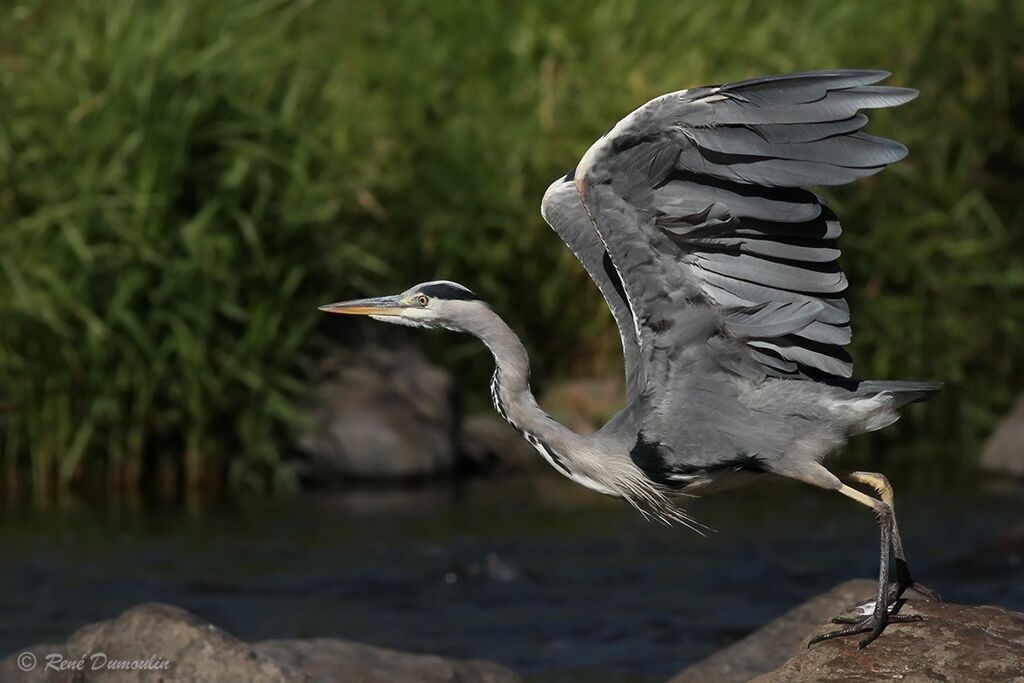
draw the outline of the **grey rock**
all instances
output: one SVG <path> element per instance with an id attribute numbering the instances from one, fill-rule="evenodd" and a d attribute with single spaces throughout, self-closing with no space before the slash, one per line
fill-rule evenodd
<path id="1" fill-rule="evenodd" d="M 310 414 L 310 428 L 299 440 L 300 447 L 310 456 L 318 468 L 304 471 L 305 476 L 332 475 L 364 479 L 415 478 L 451 472 L 458 466 L 456 445 L 457 421 L 453 406 L 452 381 L 446 372 L 426 362 L 415 350 L 369 349 L 342 359 L 324 361 Z"/>
<path id="2" fill-rule="evenodd" d="M 138 683 L 158 680 L 167 683 L 204 683 L 209 680 L 224 683 L 296 683 L 310 681 L 309 677 L 300 671 L 271 659 L 212 625 L 185 611 L 169 605 L 150 603 L 131 608 L 115 619 L 86 626 L 75 632 L 63 646 L 40 646 L 30 649 L 38 663 L 30 673 L 23 673 L 18 667 L 19 652 L 0 662 L 0 681 L 43 683 L 92 683 Z M 82 662 L 82 670 L 72 673 L 46 669 L 47 658 L 56 656 L 69 663 Z M 140 661 L 152 662 L 152 668 L 133 670 L 110 670 L 118 662 Z"/>
<path id="3" fill-rule="evenodd" d="M 508 669 L 495 663 L 481 660 L 451 660 L 435 656 L 405 653 L 362 644 L 330 639 L 308 640 L 272 640 L 256 643 L 255 649 L 273 659 L 290 665 L 308 675 L 312 683 L 407 683 L 518 683 L 522 680 Z"/>
<path id="4" fill-rule="evenodd" d="M 978 466 L 984 473 L 1000 475 L 1009 475 L 1019 478 L 1024 478 L 1024 394 L 1022 394 L 1011 411 L 999 424 L 986 443 Z"/>
<path id="5" fill-rule="evenodd" d="M 871 598 L 878 584 L 868 580 L 859 579 L 846 582 L 790 610 L 746 637 L 686 669 L 671 679 L 669 683 L 702 683 L 708 681 L 724 683 L 744 683 L 757 675 L 771 671 L 780 666 L 799 651 L 805 635 L 811 629 L 833 617 L 849 606 Z"/>
<path id="6" fill-rule="evenodd" d="M 471 416 L 463 421 L 460 439 L 460 447 L 464 457 L 477 471 L 526 471 L 537 470 L 547 466 L 535 449 L 507 422 L 495 414 L 482 413 Z"/>
<path id="7" fill-rule="evenodd" d="M 909 600 L 900 613 L 924 617 L 922 622 L 892 625 L 863 651 L 857 648 L 858 637 L 828 640 L 807 649 L 806 642 L 816 634 L 835 628 L 833 624 L 823 625 L 808 634 L 799 653 L 776 670 L 753 679 L 758 683 L 822 683 L 834 681 L 868 681 L 897 680 L 915 683 L 929 683 L 969 681 L 973 683 L 1024 683 L 1024 615 L 993 606 L 969 606 L 920 600 Z"/>
<path id="8" fill-rule="evenodd" d="M 153 603 L 133 607 L 114 619 L 83 627 L 74 633 L 65 644 L 34 646 L 0 661 L 0 681 L 26 683 L 208 683 L 332 683 L 336 681 L 356 683 L 521 683 L 519 676 L 496 663 L 478 660 L 451 660 L 434 656 L 407 653 L 334 639 L 296 640 L 270 640 L 251 645 L 239 640 L 194 615 L 173 606 Z M 82 662 L 81 671 L 46 670 L 47 658 L 56 656 L 71 664 Z M 37 662 L 31 671 L 24 671 L 26 652 Z M 133 662 L 143 662 L 143 668 L 123 668 Z"/>
<path id="9" fill-rule="evenodd" d="M 858 649 L 859 636 L 829 640 L 808 648 L 807 644 L 813 636 L 838 628 L 829 620 L 852 606 L 874 598 L 876 583 L 866 580 L 849 581 L 787 612 L 749 636 L 683 671 L 668 683 L 755 681 L 759 683 L 821 683 L 836 681 L 867 681 L 899 680 L 915 683 L 1013 681 L 1024 683 L 1024 615 L 993 606 L 974 607 L 909 598 L 899 613 L 922 616 L 925 621 L 891 625 L 864 650 Z"/>

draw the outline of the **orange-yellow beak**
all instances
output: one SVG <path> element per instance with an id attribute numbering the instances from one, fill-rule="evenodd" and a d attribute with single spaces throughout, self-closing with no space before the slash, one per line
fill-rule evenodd
<path id="1" fill-rule="evenodd" d="M 406 306 L 402 304 L 397 296 L 387 296 L 334 303 L 318 307 L 318 310 L 330 313 L 352 315 L 391 316 L 398 316 L 405 310 Z"/>

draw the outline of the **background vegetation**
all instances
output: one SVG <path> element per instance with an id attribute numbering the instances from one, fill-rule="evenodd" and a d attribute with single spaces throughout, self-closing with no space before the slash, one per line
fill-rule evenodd
<path id="1" fill-rule="evenodd" d="M 828 193 L 845 224 L 844 249 L 856 326 L 853 350 L 861 377 L 945 379 L 949 391 L 861 449 L 897 444 L 923 457 L 969 461 L 992 424 L 1024 384 L 1024 231 L 1021 210 L 1024 4 L 1007 0 L 889 2 L 500 2 L 132 1 L 68 2 L 25 0 L 0 6 L 0 458 L 7 482 L 30 481 L 39 497 L 82 480 L 119 492 L 153 480 L 175 487 L 289 485 L 280 461 L 313 365 L 340 328 L 314 311 L 325 300 L 397 290 L 433 276 L 461 280 L 486 297 L 528 339 L 540 382 L 617 370 L 618 342 L 603 303 L 569 253 L 551 236 L 536 210 L 545 186 L 576 161 L 592 140 L 631 108 L 665 91 L 768 73 L 836 66 L 885 68 L 923 93 L 912 105 L 875 115 L 870 130 L 908 143 L 911 157 L 879 177 Z M 458 373 L 471 401 L 484 403 L 490 359 L 467 340 L 425 334 L 416 340 Z"/>

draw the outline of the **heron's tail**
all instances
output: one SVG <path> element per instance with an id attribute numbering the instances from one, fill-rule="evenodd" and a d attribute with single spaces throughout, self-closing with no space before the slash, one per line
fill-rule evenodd
<path id="1" fill-rule="evenodd" d="M 844 403 L 849 410 L 850 428 L 852 434 L 875 431 L 889 426 L 900 418 L 899 408 L 913 402 L 927 400 L 942 387 L 942 383 L 907 381 L 860 381 L 854 380 L 845 387 L 853 393 L 853 399 Z"/>
<path id="2" fill-rule="evenodd" d="M 861 381 L 854 392 L 858 396 L 870 397 L 885 392 L 892 394 L 895 400 L 893 408 L 899 408 L 910 403 L 926 401 L 943 388 L 944 384 L 936 382 L 910 381 Z"/>

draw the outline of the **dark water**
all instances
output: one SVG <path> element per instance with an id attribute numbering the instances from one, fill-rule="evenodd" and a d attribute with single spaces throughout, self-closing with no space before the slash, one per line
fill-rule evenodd
<path id="1" fill-rule="evenodd" d="M 840 496 L 790 484 L 763 484 L 695 502 L 690 507 L 696 517 L 719 531 L 706 537 L 648 524 L 625 505 L 589 493 L 566 481 L 544 477 L 512 484 L 479 483 L 456 489 L 305 496 L 251 510 L 152 510 L 88 506 L 44 513 L 6 511 L 0 519 L 0 655 L 37 642 L 61 640 L 81 624 L 110 617 L 133 604 L 155 600 L 181 605 L 246 640 L 276 637 L 342 637 L 386 646 L 453 656 L 493 658 L 518 670 L 532 681 L 660 681 L 817 593 L 847 579 L 874 575 L 877 565 L 877 532 L 870 513 Z M 1020 491 L 986 491 L 971 482 L 936 490 L 915 489 L 894 478 L 900 522 L 916 577 L 953 600 L 1024 608 L 1024 498 Z"/>

